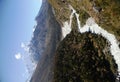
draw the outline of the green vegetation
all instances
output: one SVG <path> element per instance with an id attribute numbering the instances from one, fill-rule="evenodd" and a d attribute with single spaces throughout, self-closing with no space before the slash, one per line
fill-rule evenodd
<path id="1" fill-rule="evenodd" d="M 52 82 L 115 82 L 115 75 L 117 72 L 117 66 L 112 56 L 107 48 L 109 47 L 108 44 L 109 44 L 107 40 L 100 35 L 93 34 L 89 32 L 83 33 L 84 34 L 79 33 L 75 30 L 73 30 L 60 44 L 58 47 L 55 58 L 55 62 L 54 77 L 54 81 Z"/>

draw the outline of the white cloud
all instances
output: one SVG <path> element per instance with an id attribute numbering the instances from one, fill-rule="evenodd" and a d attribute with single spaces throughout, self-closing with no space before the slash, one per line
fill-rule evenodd
<path id="1" fill-rule="evenodd" d="M 25 45 L 22 41 L 21 46 L 22 49 L 23 47 L 24 49 Z"/>
<path id="2" fill-rule="evenodd" d="M 22 55 L 21 57 L 21 53 L 17 53 L 16 55 L 15 53 L 15 57 L 17 60 L 21 59 Z"/>
<path id="3" fill-rule="evenodd" d="M 21 49 L 22 47 L 27 53 L 29 51 L 29 47 L 24 43 L 22 41 L 21 45 Z"/>

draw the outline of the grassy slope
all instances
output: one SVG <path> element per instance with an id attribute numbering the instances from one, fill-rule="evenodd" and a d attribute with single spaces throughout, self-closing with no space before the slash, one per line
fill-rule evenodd
<path id="1" fill-rule="evenodd" d="M 118 0 L 49 0 L 49 1 L 52 5 L 55 10 L 56 14 L 56 16 L 57 20 L 61 23 L 69 19 L 70 11 L 68 5 L 72 5 L 80 16 L 81 24 L 84 25 L 86 20 L 89 16 L 93 17 L 98 24 L 103 28 L 108 31 L 116 35 L 116 36 L 120 41 L 120 22 L 119 24 L 120 20 L 120 1 Z M 103 9 L 99 12 L 96 12 L 93 8 L 93 6 L 98 8 L 99 8 Z"/>

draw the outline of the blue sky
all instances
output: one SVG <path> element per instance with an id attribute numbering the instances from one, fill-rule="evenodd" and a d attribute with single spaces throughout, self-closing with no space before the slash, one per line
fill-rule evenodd
<path id="1" fill-rule="evenodd" d="M 15 54 L 20 53 L 21 55 L 25 55 L 23 48 L 21 48 L 21 43 L 24 42 L 29 42 L 31 38 L 32 34 L 32 30 L 34 25 L 35 25 L 35 17 L 37 14 L 40 8 L 41 2 L 41 0 L 0 0 L 0 78 L 1 82 L 25 82 L 27 76 L 24 76 L 24 74 L 26 70 L 24 62 L 22 59 L 17 60 L 15 57 Z"/>

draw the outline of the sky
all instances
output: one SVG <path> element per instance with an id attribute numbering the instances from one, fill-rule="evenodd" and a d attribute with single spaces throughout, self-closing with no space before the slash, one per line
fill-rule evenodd
<path id="1" fill-rule="evenodd" d="M 33 26 L 34 26 L 36 22 L 35 23 L 35 18 L 37 15 L 40 8 L 41 2 L 43 1 L 39 0 L 0 0 L 0 82 L 25 82 L 27 77 L 26 71 L 26 67 L 25 63 L 22 58 L 25 54 L 26 56 L 24 49 L 23 49 L 25 45 L 24 43 L 28 43 L 31 39 L 33 30 Z"/>

